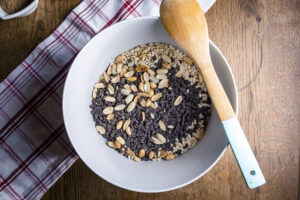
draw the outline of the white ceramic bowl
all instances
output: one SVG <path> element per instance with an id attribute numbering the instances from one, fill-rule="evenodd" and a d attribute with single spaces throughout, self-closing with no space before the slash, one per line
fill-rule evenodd
<path id="1" fill-rule="evenodd" d="M 225 151 L 228 144 L 219 119 L 214 109 L 213 110 L 206 132 L 203 138 L 196 146 L 179 157 L 171 161 L 149 162 L 135 162 L 126 158 L 112 149 L 106 146 L 104 138 L 95 131 L 95 125 L 89 107 L 92 100 L 91 96 L 94 84 L 98 81 L 100 76 L 105 70 L 109 63 L 118 55 L 138 45 L 153 42 L 162 42 L 174 45 L 176 46 L 164 29 L 158 17 L 147 17 L 123 21 L 108 28 L 98 34 L 83 48 L 74 61 L 68 75 L 65 85 L 63 97 L 63 113 L 67 132 L 73 146 L 80 157 L 86 164 L 89 168 L 102 178 L 115 185 L 129 190 L 143 192 L 159 192 L 172 190 L 186 185 L 197 179 L 203 175 L 216 164 Z M 211 42 L 210 47 L 212 60 L 216 70 L 231 102 L 235 111 L 237 111 L 237 91 L 234 79 L 229 66 L 219 49 Z"/>

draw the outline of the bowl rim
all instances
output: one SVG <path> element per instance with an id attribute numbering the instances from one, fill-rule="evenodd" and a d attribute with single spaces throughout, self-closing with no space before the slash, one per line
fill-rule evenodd
<path id="1" fill-rule="evenodd" d="M 150 189 L 142 190 L 120 185 L 117 184 L 100 175 L 89 166 L 84 160 L 80 154 L 76 149 L 73 143 L 66 124 L 66 115 L 65 111 L 66 95 L 66 90 L 67 84 L 66 84 L 70 78 L 70 73 L 68 72 L 65 82 L 63 90 L 63 98 L 62 102 L 63 112 L 63 116 L 65 127 L 69 140 L 72 145 L 72 146 L 79 157 L 90 170 L 98 176 L 108 182 L 118 187 L 131 191 L 135 192 L 150 193 L 154 193 L 171 191 L 185 186 L 195 181 L 200 178 L 204 175 L 216 165 L 216 164 L 221 158 L 224 154 L 229 144 L 227 141 L 227 144 L 221 153 L 218 157 L 207 169 L 197 176 L 196 176 L 190 180 L 176 186 L 171 187 L 162 189 L 154 189 L 148 190 Z M 147 16 L 145 17 L 139 17 L 125 20 L 114 24 L 108 27 L 102 31 L 93 36 L 93 38 L 85 44 L 78 54 L 77 54 L 72 63 L 69 70 L 69 72 L 73 65 L 73 64 L 78 58 L 86 47 L 95 40 L 95 37 L 99 35 L 103 32 L 107 32 L 121 24 L 126 23 L 130 21 L 147 20 L 149 19 L 156 20 L 160 20 L 160 16 Z M 220 50 L 215 44 L 215 43 L 210 40 L 209 39 L 209 44 L 214 48 L 221 57 L 230 73 L 230 77 L 232 81 L 234 88 L 235 97 L 236 105 L 234 108 L 235 112 L 236 112 L 236 116 L 238 116 L 238 92 L 235 79 L 232 71 L 229 64 L 226 59 L 222 52 Z"/>

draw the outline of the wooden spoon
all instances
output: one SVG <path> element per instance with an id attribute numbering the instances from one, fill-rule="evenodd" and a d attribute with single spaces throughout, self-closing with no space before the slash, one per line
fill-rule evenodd
<path id="1" fill-rule="evenodd" d="M 218 115 L 222 122 L 227 137 L 240 168 L 248 187 L 252 189 L 266 183 L 265 179 L 249 144 L 237 119 L 235 113 L 223 88 L 219 80 L 212 63 L 209 50 L 209 40 L 207 24 L 205 17 L 200 6 L 196 0 L 164 0 L 161 5 L 160 10 L 160 16 L 163 24 L 169 34 L 179 46 L 183 48 L 192 58 L 198 66 L 201 72 Z"/>

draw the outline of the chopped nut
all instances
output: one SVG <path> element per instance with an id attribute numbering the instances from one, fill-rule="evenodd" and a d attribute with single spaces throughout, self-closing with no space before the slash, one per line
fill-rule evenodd
<path id="1" fill-rule="evenodd" d="M 158 107 L 152 102 L 151 101 L 150 106 L 151 108 L 156 109 Z"/>
<path id="2" fill-rule="evenodd" d="M 160 80 L 152 76 L 149 77 L 149 78 L 152 82 L 156 83 L 160 82 L 158 81 Z"/>
<path id="3" fill-rule="evenodd" d="M 125 143 L 125 141 L 122 136 L 119 136 L 115 139 L 122 145 L 126 144 Z"/>
<path id="4" fill-rule="evenodd" d="M 145 82 L 148 82 L 149 80 L 149 74 L 146 72 L 143 73 L 143 78 Z"/>
<path id="5" fill-rule="evenodd" d="M 118 75 L 113 78 L 111 80 L 112 83 L 116 83 L 120 81 L 120 76 Z"/>
<path id="6" fill-rule="evenodd" d="M 130 71 L 124 74 L 125 79 L 126 78 L 131 77 L 134 75 L 134 71 Z"/>
<path id="7" fill-rule="evenodd" d="M 150 82 L 150 87 L 154 89 L 157 87 L 157 84 L 153 82 Z"/>
<path id="8" fill-rule="evenodd" d="M 172 125 L 168 125 L 169 130 L 170 129 L 173 129 L 175 127 Z"/>
<path id="9" fill-rule="evenodd" d="M 140 82 L 138 86 L 140 91 L 144 92 L 144 83 L 142 82 Z"/>
<path id="10" fill-rule="evenodd" d="M 118 111 L 125 109 L 126 105 L 122 104 L 115 106 L 115 110 Z"/>
<path id="11" fill-rule="evenodd" d="M 95 88 L 92 93 L 92 96 L 94 100 L 97 96 L 97 88 Z"/>
<path id="12" fill-rule="evenodd" d="M 157 138 L 161 143 L 165 143 L 166 141 L 165 137 L 161 134 L 159 133 L 158 132 L 156 136 Z"/>
<path id="13" fill-rule="evenodd" d="M 151 76 L 155 76 L 156 74 L 153 70 L 149 68 L 147 71 Z"/>
<path id="14" fill-rule="evenodd" d="M 126 104 L 128 104 L 133 100 L 134 96 L 133 94 L 129 94 L 125 99 Z"/>
<path id="15" fill-rule="evenodd" d="M 161 80 L 163 79 L 167 79 L 167 76 L 164 74 L 157 74 L 156 77 L 156 79 Z"/>
<path id="16" fill-rule="evenodd" d="M 117 149 L 121 148 L 121 144 L 117 141 L 116 142 L 115 140 L 114 145 Z"/>
<path id="17" fill-rule="evenodd" d="M 112 65 L 110 65 L 107 70 L 108 71 L 106 71 L 108 75 L 111 75 L 112 73 Z"/>
<path id="18" fill-rule="evenodd" d="M 110 96 L 106 96 L 104 99 L 106 100 L 104 101 L 111 102 L 115 102 L 117 100 L 115 98 Z"/>
<path id="19" fill-rule="evenodd" d="M 137 77 L 130 77 L 126 78 L 128 81 L 133 82 L 137 80 Z"/>
<path id="20" fill-rule="evenodd" d="M 127 96 L 128 95 L 132 92 L 130 91 L 125 89 L 121 89 L 121 92 L 125 95 Z"/>
<path id="21" fill-rule="evenodd" d="M 174 75 L 179 78 L 183 76 L 185 72 L 183 71 L 185 70 L 181 70 L 179 71 Z"/>
<path id="22" fill-rule="evenodd" d="M 166 48 L 167 45 L 166 45 L 162 43 L 158 43 L 157 46 L 157 48 L 163 49 Z"/>
<path id="23" fill-rule="evenodd" d="M 149 82 L 145 82 L 144 87 L 144 92 L 147 92 L 145 93 L 149 92 L 150 88 L 150 86 Z"/>
<path id="24" fill-rule="evenodd" d="M 160 69 L 156 70 L 157 74 L 167 74 L 168 73 L 168 69 Z"/>
<path id="25" fill-rule="evenodd" d="M 145 113 L 146 112 L 142 112 L 142 119 L 144 122 L 146 118 Z"/>
<path id="26" fill-rule="evenodd" d="M 136 66 L 136 71 L 139 72 L 144 72 L 148 70 L 149 68 L 150 67 L 145 65 L 141 65 L 137 67 Z"/>
<path id="27" fill-rule="evenodd" d="M 108 140 L 107 145 L 113 148 L 116 148 L 114 144 L 114 142 L 110 141 L 109 142 Z"/>
<path id="28" fill-rule="evenodd" d="M 123 125 L 123 120 L 121 120 L 117 123 L 116 128 L 117 130 L 121 129 Z"/>
<path id="29" fill-rule="evenodd" d="M 192 65 L 193 63 L 192 59 L 190 57 L 184 56 L 183 59 L 187 64 Z"/>
<path id="30" fill-rule="evenodd" d="M 136 103 L 137 103 L 140 97 L 141 96 L 136 96 L 133 101 Z"/>
<path id="31" fill-rule="evenodd" d="M 118 63 L 117 66 L 117 70 L 116 68 L 118 74 L 119 73 L 122 71 L 123 63 Z"/>
<path id="32" fill-rule="evenodd" d="M 167 154 L 167 151 L 163 150 L 160 150 L 159 153 L 159 157 L 163 158 L 163 157 L 167 156 L 168 152 Z"/>
<path id="33" fill-rule="evenodd" d="M 142 58 L 147 57 L 147 54 L 146 53 L 142 53 L 139 57 L 140 59 L 144 59 Z"/>
<path id="34" fill-rule="evenodd" d="M 99 82 L 102 83 L 104 82 L 104 78 L 103 73 L 100 77 L 100 78 Z"/>
<path id="35" fill-rule="evenodd" d="M 163 121 L 161 120 L 159 120 L 159 126 L 161 130 L 166 131 L 166 127 Z"/>
<path id="36" fill-rule="evenodd" d="M 151 104 L 151 100 L 149 98 L 146 103 L 146 105 L 148 108 Z"/>
<path id="37" fill-rule="evenodd" d="M 106 132 L 105 128 L 104 127 L 99 125 L 100 126 L 96 126 L 96 131 L 100 133 L 101 134 L 105 134 Z"/>
<path id="38" fill-rule="evenodd" d="M 156 135 L 157 139 L 162 143 L 160 144 L 164 144 L 166 142 L 166 138 L 161 134 L 159 133 Z"/>
<path id="39" fill-rule="evenodd" d="M 162 97 L 162 93 L 159 93 L 155 94 L 153 97 L 152 95 L 151 101 L 156 101 Z"/>
<path id="40" fill-rule="evenodd" d="M 179 96 L 175 99 L 174 104 L 175 106 L 179 105 L 182 101 L 182 96 Z"/>
<path id="41" fill-rule="evenodd" d="M 148 155 L 149 159 L 152 159 L 154 156 L 154 152 L 152 151 L 150 151 Z"/>
<path id="42" fill-rule="evenodd" d="M 127 135 L 131 136 L 132 134 L 130 127 L 127 127 L 126 130 Z"/>
<path id="43" fill-rule="evenodd" d="M 114 114 L 111 114 L 107 115 L 107 120 L 112 120 L 114 118 Z"/>
<path id="44" fill-rule="evenodd" d="M 174 154 L 169 154 L 166 156 L 166 160 L 173 160 L 175 156 Z"/>
<path id="45" fill-rule="evenodd" d="M 143 149 L 142 148 L 139 152 L 139 157 L 141 157 L 141 158 L 145 156 L 145 150 Z"/>
<path id="46" fill-rule="evenodd" d="M 142 107 L 146 107 L 146 101 L 143 99 L 140 103 L 140 104 Z"/>
<path id="47" fill-rule="evenodd" d="M 162 55 L 162 58 L 165 62 L 170 63 L 171 61 L 170 57 L 169 57 L 166 55 Z"/>
<path id="48" fill-rule="evenodd" d="M 127 84 L 124 85 L 124 89 L 125 89 L 131 92 L 131 86 Z"/>
<path id="49" fill-rule="evenodd" d="M 152 136 L 151 139 L 153 140 L 154 144 L 161 144 L 161 142 L 156 138 Z"/>
<path id="50" fill-rule="evenodd" d="M 131 88 L 133 92 L 137 92 L 138 90 L 136 86 L 135 85 L 131 85 Z"/>
<path id="51" fill-rule="evenodd" d="M 109 75 L 105 72 L 103 73 L 105 81 L 108 83 L 110 80 L 110 79 Z"/>
<path id="52" fill-rule="evenodd" d="M 148 50 L 144 48 L 141 52 L 140 54 L 144 54 L 148 53 Z"/>
<path id="53" fill-rule="evenodd" d="M 131 102 L 128 106 L 127 108 L 127 112 L 129 112 L 133 111 L 136 106 L 136 103 L 135 102 Z"/>
<path id="54" fill-rule="evenodd" d="M 130 123 L 130 119 L 127 119 L 123 125 L 123 130 L 125 130 L 129 127 Z"/>
<path id="55" fill-rule="evenodd" d="M 116 57 L 115 60 L 116 62 L 120 62 L 125 59 L 127 58 L 123 55 L 120 55 Z"/>
<path id="56" fill-rule="evenodd" d="M 160 89 L 166 87 L 167 87 L 168 83 L 168 79 L 164 79 L 160 81 L 158 85 L 158 89 L 159 87 Z"/>
<path id="57" fill-rule="evenodd" d="M 126 151 L 128 155 L 132 156 L 133 158 L 136 157 L 135 153 L 131 150 L 129 149 Z"/>
<path id="58" fill-rule="evenodd" d="M 166 69 L 171 69 L 171 65 L 169 63 L 163 62 L 162 65 L 163 68 Z"/>
<path id="59" fill-rule="evenodd" d="M 154 91 L 151 87 L 148 93 L 149 97 L 152 97 L 154 95 Z"/>
<path id="60" fill-rule="evenodd" d="M 128 68 L 127 66 L 123 66 L 121 71 L 120 74 L 121 77 L 124 76 L 124 75 L 126 72 Z"/>
<path id="61" fill-rule="evenodd" d="M 115 94 L 114 93 L 114 87 L 113 86 L 109 84 L 107 87 L 108 90 L 111 95 Z"/>
<path id="62" fill-rule="evenodd" d="M 142 159 L 136 156 L 132 158 L 135 160 L 133 161 L 140 162 L 141 160 Z"/>
<path id="63" fill-rule="evenodd" d="M 142 74 L 141 73 L 140 78 L 141 82 L 145 82 Z"/>
<path id="64" fill-rule="evenodd" d="M 138 93 L 139 96 L 145 97 L 149 97 L 150 96 L 146 93 Z"/>
<path id="65" fill-rule="evenodd" d="M 105 88 L 105 85 L 102 83 L 96 83 L 94 86 L 94 88 L 98 89 L 99 88 Z"/>
<path id="66" fill-rule="evenodd" d="M 108 107 L 103 110 L 103 114 L 107 115 L 113 113 L 114 108 L 112 107 Z"/>
<path id="67" fill-rule="evenodd" d="M 114 74 L 118 73 L 116 71 L 116 64 L 114 62 L 112 65 L 112 69 L 111 73 Z"/>

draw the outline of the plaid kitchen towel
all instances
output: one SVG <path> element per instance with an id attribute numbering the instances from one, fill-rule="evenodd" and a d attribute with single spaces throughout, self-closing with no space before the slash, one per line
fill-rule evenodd
<path id="1" fill-rule="evenodd" d="M 44 41 L 36 47 L 26 60 L 17 67 L 0 85 L 0 199 L 39 199 L 72 164 L 78 157 L 68 141 L 63 122 L 61 109 L 63 85 L 71 62 L 80 50 L 96 33 L 117 22 L 128 18 L 153 15 L 158 15 L 160 0 L 155 0 L 85 0 L 70 13 L 62 24 Z"/>
<path id="2" fill-rule="evenodd" d="M 158 15 L 161 0 L 84 0 L 69 14 L 65 20 L 51 35 L 35 48 L 31 54 L 0 84 L 0 200 L 18 199 L 35 200 L 40 198 L 72 164 L 78 157 L 69 142 L 64 127 L 62 116 L 62 94 L 64 82 L 70 65 L 76 55 L 85 44 L 96 34 L 107 27 L 119 21 L 134 17 Z M 211 5 L 212 0 L 203 1 L 206 11 Z"/>

